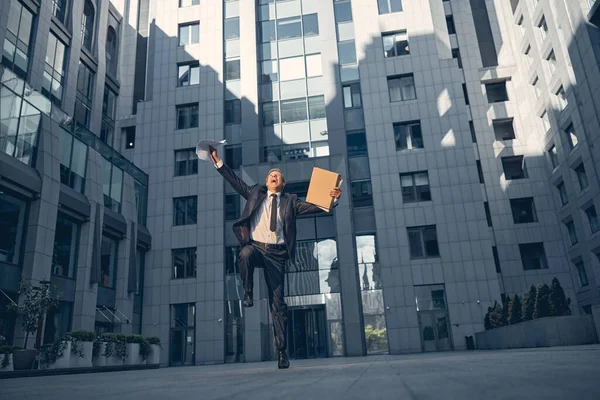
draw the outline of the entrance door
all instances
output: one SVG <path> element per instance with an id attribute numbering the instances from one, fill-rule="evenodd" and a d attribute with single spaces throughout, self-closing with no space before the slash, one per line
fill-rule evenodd
<path id="1" fill-rule="evenodd" d="M 328 357 L 327 340 L 328 335 L 327 330 L 325 308 L 324 304 L 315 306 L 290 308 L 288 312 L 288 349 L 290 358 L 296 359 L 317 358 Z"/>
<path id="2" fill-rule="evenodd" d="M 170 342 L 170 365 L 193 365 L 195 362 L 195 305 L 191 303 L 189 304 L 176 304 L 171 306 L 171 319 Z"/>
<path id="3" fill-rule="evenodd" d="M 452 344 L 450 338 L 450 330 L 449 321 L 445 310 L 437 310 L 433 311 L 418 311 L 420 331 L 423 349 L 424 352 L 435 351 L 441 351 L 452 350 Z"/>

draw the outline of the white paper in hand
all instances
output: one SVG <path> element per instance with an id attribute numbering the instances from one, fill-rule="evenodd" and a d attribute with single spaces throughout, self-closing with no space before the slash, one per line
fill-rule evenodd
<path id="1" fill-rule="evenodd" d="M 225 144 L 226 144 L 226 140 L 219 141 L 207 140 L 201 140 L 196 147 L 196 152 L 197 156 L 200 160 L 207 161 L 212 161 L 210 156 L 209 147 L 217 148 Z"/>

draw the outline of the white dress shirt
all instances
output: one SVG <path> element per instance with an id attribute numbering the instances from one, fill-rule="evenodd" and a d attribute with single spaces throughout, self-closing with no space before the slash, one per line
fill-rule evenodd
<path id="1" fill-rule="evenodd" d="M 252 240 L 259 242 L 270 244 L 284 244 L 283 231 L 283 222 L 281 216 L 281 192 L 277 193 L 268 191 L 265 199 L 259 207 L 251 217 L 250 226 L 250 236 Z M 272 194 L 277 194 L 277 217 L 276 230 L 274 233 L 270 229 L 270 220 L 272 208 Z M 221 159 L 215 166 L 217 169 L 223 167 L 223 162 Z"/>

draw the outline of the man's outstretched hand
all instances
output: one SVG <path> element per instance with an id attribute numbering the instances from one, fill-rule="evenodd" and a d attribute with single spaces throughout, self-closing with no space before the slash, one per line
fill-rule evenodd
<path id="1" fill-rule="evenodd" d="M 218 162 L 221 161 L 217 154 L 217 153 L 216 149 L 211 146 L 209 146 L 209 150 L 211 158 L 214 164 L 220 163 Z"/>
<path id="2" fill-rule="evenodd" d="M 333 188 L 330 192 L 330 196 L 335 199 L 339 199 L 342 193 L 342 191 L 338 188 Z"/>

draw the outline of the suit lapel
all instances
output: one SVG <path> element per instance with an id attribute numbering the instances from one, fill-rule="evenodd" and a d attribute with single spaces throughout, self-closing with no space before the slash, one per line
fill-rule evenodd
<path id="1" fill-rule="evenodd" d="M 282 194 L 280 197 L 280 203 L 281 201 L 280 208 L 280 217 L 282 221 L 283 224 L 285 224 L 285 218 L 287 211 L 288 202 L 289 198 L 288 194 Z"/>

